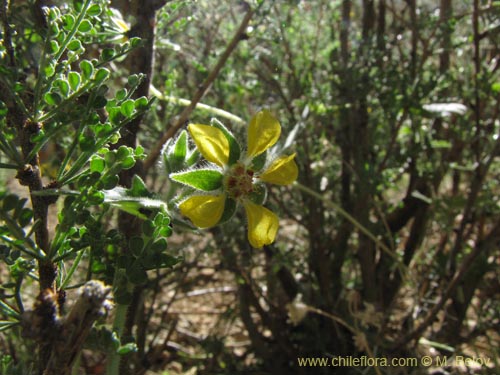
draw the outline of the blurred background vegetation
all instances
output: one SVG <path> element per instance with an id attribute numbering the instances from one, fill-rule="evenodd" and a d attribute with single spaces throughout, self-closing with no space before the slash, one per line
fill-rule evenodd
<path id="1" fill-rule="evenodd" d="M 256 251 L 247 242 L 243 215 L 208 231 L 189 231 L 176 214 L 168 251 L 185 259 L 171 269 L 149 271 L 148 283 L 136 287 L 125 330 L 137 343 L 137 351 L 122 358 L 122 374 L 351 374 L 494 373 L 500 359 L 500 201 L 500 77 L 500 2 L 488 0 L 375 0 L 153 1 L 110 1 L 131 27 L 127 35 L 144 37 L 143 28 L 156 31 L 153 42 L 112 65 L 114 91 L 123 86 L 122 78 L 134 73 L 147 73 L 151 86 L 140 94 L 158 97 L 138 126 L 122 133 L 121 141 L 130 146 L 141 145 L 148 157 L 121 177 L 121 185 L 130 186 L 132 174 L 140 174 L 151 192 L 168 202 L 175 193 L 156 150 L 188 122 L 207 123 L 215 116 L 244 139 L 247 120 L 260 109 L 267 108 L 280 120 L 284 136 L 292 134 L 300 172 L 298 185 L 270 188 L 267 206 L 280 215 L 280 229 L 276 243 Z M 491 369 L 453 366 L 437 369 L 414 367 L 382 368 L 300 367 L 296 358 L 348 356 L 373 357 L 469 356 L 491 358 Z M 101 375 L 105 354 L 85 349 L 80 362 L 81 373 Z M 25 356 L 21 338 L 1 336 L 1 351 L 19 359 Z M 193 99 L 205 105 L 185 112 Z M 152 8 L 156 18 L 144 18 L 145 8 Z M 127 232 L 128 219 L 121 218 L 120 230 Z M 101 225 L 117 219 L 108 215 Z M 56 150 L 44 162 L 49 166 Z M 8 189 L 8 174 L 1 173 Z"/>

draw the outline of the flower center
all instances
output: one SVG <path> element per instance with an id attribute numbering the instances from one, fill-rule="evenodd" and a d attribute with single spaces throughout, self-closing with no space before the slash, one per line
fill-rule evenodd
<path id="1" fill-rule="evenodd" d="M 236 163 L 230 170 L 227 175 L 226 180 L 226 190 L 230 197 L 236 199 L 246 196 L 253 192 L 254 188 L 253 183 L 253 179 L 254 171 L 247 169 L 240 163 Z"/>

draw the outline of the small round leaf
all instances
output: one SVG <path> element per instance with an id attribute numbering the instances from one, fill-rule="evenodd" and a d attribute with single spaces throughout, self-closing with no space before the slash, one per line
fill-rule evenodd
<path id="1" fill-rule="evenodd" d="M 82 33 L 88 33 L 91 29 L 92 31 L 92 24 L 87 20 L 83 20 L 78 28 L 78 31 Z"/>
<path id="2" fill-rule="evenodd" d="M 74 39 L 68 44 L 67 48 L 71 51 L 78 51 L 82 49 L 83 48 L 81 43 L 80 40 L 76 39 Z"/>
<path id="3" fill-rule="evenodd" d="M 85 80 L 89 80 L 92 77 L 94 69 L 93 65 L 90 61 L 86 60 L 82 60 L 80 63 L 80 68 L 82 72 L 83 76 Z"/>
<path id="4" fill-rule="evenodd" d="M 80 74 L 78 72 L 71 71 L 68 75 L 68 79 L 71 89 L 74 91 L 78 90 L 81 80 Z"/>
<path id="5" fill-rule="evenodd" d="M 105 167 L 105 163 L 104 159 L 99 157 L 94 157 L 90 162 L 90 171 L 93 172 L 97 172 L 101 173 L 103 172 Z"/>
<path id="6" fill-rule="evenodd" d="M 95 4 L 91 6 L 90 6 L 88 10 L 87 11 L 87 16 L 94 17 L 94 16 L 98 16 L 101 12 L 101 7 L 98 5 L 100 4 Z"/>
<path id="7" fill-rule="evenodd" d="M 124 116 L 128 118 L 131 117 L 135 108 L 134 101 L 135 100 L 129 99 L 127 100 L 121 104 L 120 109 L 121 112 Z"/>

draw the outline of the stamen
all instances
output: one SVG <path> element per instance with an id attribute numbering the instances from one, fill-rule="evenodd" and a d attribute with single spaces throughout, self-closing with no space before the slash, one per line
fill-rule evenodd
<path id="1" fill-rule="evenodd" d="M 235 199 L 241 198 L 245 197 L 254 191 L 253 181 L 254 171 L 252 170 L 248 170 L 241 163 L 237 163 L 229 172 L 226 179 L 226 188 L 229 196 Z"/>

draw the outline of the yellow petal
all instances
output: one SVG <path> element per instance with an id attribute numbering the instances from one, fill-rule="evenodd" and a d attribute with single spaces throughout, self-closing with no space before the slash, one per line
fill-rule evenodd
<path id="1" fill-rule="evenodd" d="M 279 219 L 273 212 L 262 206 L 255 204 L 245 200 L 244 205 L 248 221 L 248 238 L 251 245 L 255 248 L 260 248 L 273 242 L 274 242 L 279 226 Z"/>
<path id="2" fill-rule="evenodd" d="M 215 226 L 220 221 L 224 208 L 226 198 L 225 194 L 215 196 L 211 195 L 199 195 L 190 197 L 178 205 L 181 213 L 192 221 L 194 225 L 200 228 L 206 228 Z"/>
<path id="3" fill-rule="evenodd" d="M 281 185 L 287 185 L 293 183 L 297 179 L 298 175 L 298 168 L 294 160 L 295 153 L 289 156 L 284 156 L 280 157 L 273 162 L 259 177 L 260 180 L 266 182 Z"/>
<path id="4" fill-rule="evenodd" d="M 279 121 L 267 110 L 262 110 L 255 115 L 251 120 L 248 129 L 247 139 L 248 141 L 247 157 L 252 158 L 262 153 L 276 143 L 279 138 L 281 131 L 281 127 Z"/>
<path id="5" fill-rule="evenodd" d="M 199 124 L 188 124 L 188 129 L 197 147 L 201 153 L 207 160 L 219 165 L 219 166 L 223 166 L 228 163 L 229 155 L 229 143 L 222 131 L 217 128 L 211 126 Z"/>

